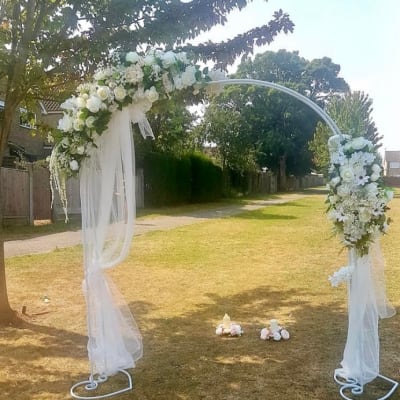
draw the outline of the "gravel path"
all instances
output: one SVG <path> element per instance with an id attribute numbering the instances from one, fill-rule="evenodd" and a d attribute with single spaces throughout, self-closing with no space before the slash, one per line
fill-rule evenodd
<path id="1" fill-rule="evenodd" d="M 243 212 L 257 210 L 270 205 L 281 204 L 299 199 L 307 195 L 298 193 L 280 194 L 279 198 L 270 200 L 254 200 L 242 205 L 230 205 L 192 212 L 183 215 L 165 216 L 161 216 L 153 218 L 142 218 L 136 221 L 135 235 L 140 235 L 151 231 L 172 229 L 181 226 L 189 225 L 205 221 L 211 218 L 220 218 L 227 217 L 239 214 Z M 59 248 L 71 247 L 76 245 L 81 244 L 81 230 L 77 231 L 69 231 L 41 236 L 29 239 L 9 241 L 5 242 L 5 257 L 7 258 L 31 254 L 36 254 L 50 252 Z"/>

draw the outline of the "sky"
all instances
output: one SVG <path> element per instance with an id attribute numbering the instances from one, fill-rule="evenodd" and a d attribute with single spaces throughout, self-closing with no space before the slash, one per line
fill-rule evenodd
<path id="1" fill-rule="evenodd" d="M 400 128 L 398 123 L 400 111 L 400 0 L 268 0 L 254 0 L 247 7 L 239 12 L 234 12 L 229 15 L 227 25 L 215 27 L 200 38 L 209 39 L 216 42 L 233 37 L 254 27 L 263 25 L 271 19 L 274 11 L 281 9 L 289 15 L 295 25 L 293 33 L 278 35 L 271 45 L 258 48 L 256 52 L 284 49 L 291 51 L 298 50 L 300 56 L 310 60 L 317 58 L 328 57 L 341 66 L 340 76 L 344 78 L 353 91 L 364 91 L 373 101 L 373 109 L 372 117 L 380 134 L 384 136 L 382 150 L 400 150 Z"/>

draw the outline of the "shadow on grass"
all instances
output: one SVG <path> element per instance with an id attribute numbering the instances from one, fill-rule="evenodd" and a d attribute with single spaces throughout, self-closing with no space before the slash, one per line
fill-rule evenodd
<path id="1" fill-rule="evenodd" d="M 339 366 L 346 337 L 347 317 L 334 302 L 316 307 L 306 300 L 310 295 L 306 289 L 296 289 L 273 291 L 267 286 L 262 286 L 254 290 L 223 298 L 216 293 L 206 294 L 213 304 L 198 304 L 196 312 L 179 317 L 164 319 L 150 319 L 155 329 L 143 332 L 145 354 L 134 373 L 136 381 L 135 399 L 252 399 L 303 399 L 338 399 L 338 389 L 332 378 L 334 370 Z M 287 327 L 291 334 L 291 340 L 278 342 L 259 340 L 260 329 L 272 318 L 280 318 L 281 309 L 291 309 L 289 319 L 293 321 Z M 239 338 L 222 338 L 215 335 L 215 327 L 226 311 L 234 321 L 241 324 L 245 334 Z M 130 304 L 136 309 L 136 304 Z"/>
<path id="2" fill-rule="evenodd" d="M 197 311 L 180 317 L 150 320 L 157 328 L 143 332 L 145 340 L 145 355 L 134 373 L 136 381 L 135 399 L 242 399 L 261 400 L 302 399 L 335 400 L 339 398 L 339 386 L 333 382 L 334 369 L 340 366 L 347 335 L 347 315 L 341 304 L 333 302 L 316 306 L 311 305 L 310 296 L 319 297 L 321 293 L 309 293 L 306 289 L 272 290 L 267 286 L 262 286 L 257 289 L 229 297 L 222 297 L 216 292 L 207 295 L 213 304 L 197 304 Z M 279 318 L 284 309 L 290 309 L 290 324 L 285 324 L 292 336 L 289 341 L 263 341 L 259 339 L 260 329 L 265 326 L 271 318 Z M 241 324 L 245 334 L 239 338 L 222 338 L 215 335 L 215 328 L 226 311 L 234 321 Z M 374 382 L 367 386 L 362 400 L 375 399 L 383 394 L 385 384 Z M 393 364 L 392 371 L 385 371 L 396 377 Z"/>
<path id="3" fill-rule="evenodd" d="M 206 294 L 207 301 L 196 305 L 194 312 L 171 318 L 151 318 L 155 307 L 152 303 L 132 302 L 130 306 L 140 324 L 144 340 L 144 356 L 133 372 L 135 391 L 118 396 L 120 400 L 186 399 L 227 400 L 237 399 L 264 400 L 294 399 L 299 400 L 335 400 L 339 398 L 338 387 L 333 380 L 333 373 L 341 361 L 347 333 L 347 316 L 341 301 L 318 304 L 315 299 L 324 298 L 324 293 L 310 292 L 305 288 L 274 290 L 265 285 L 252 290 L 225 297 L 213 292 Z M 16 374 L 7 376 L 6 385 L 2 384 L 2 395 L 14 399 L 67 399 L 71 384 L 86 378 L 87 367 L 86 336 L 63 329 L 58 329 L 33 323 L 25 323 L 24 329 L 4 328 L 0 332 L 7 345 L 0 350 L 1 363 Z M 272 318 L 291 321 L 285 324 L 291 335 L 290 340 L 277 342 L 259 340 L 260 329 Z M 234 321 L 242 325 L 244 336 L 237 338 L 222 338 L 215 335 L 215 328 L 226 311 Z M 359 399 L 369 400 L 383 389 L 384 385 L 379 383 Z M 399 362 L 399 356 L 392 351 L 393 361 L 387 374 L 396 377 L 395 367 Z M 387 351 L 394 348 L 390 337 L 383 341 Z M 52 359 L 59 359 L 58 364 L 51 363 Z M 109 383 L 110 390 L 118 389 Z M 24 339 L 28 339 L 28 344 L 24 344 Z"/>
<path id="4" fill-rule="evenodd" d="M 71 385 L 82 378 L 81 373 L 88 371 L 86 346 L 88 337 L 67 330 L 41 325 L 34 320 L 30 322 L 25 320 L 19 328 L 6 327 L 0 329 L 1 341 L 4 343 L 0 352 L 0 364 L 3 372 L 6 372 L 6 378 L 2 384 L 1 394 L 3 398 L 22 399 L 43 398 L 47 399 L 64 397 L 55 397 L 63 394 L 67 395 Z M 76 374 L 72 373 L 77 363 L 83 369 Z"/>

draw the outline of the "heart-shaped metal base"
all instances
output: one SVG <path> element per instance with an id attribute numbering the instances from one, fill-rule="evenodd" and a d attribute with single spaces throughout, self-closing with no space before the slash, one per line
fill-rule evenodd
<path id="1" fill-rule="evenodd" d="M 339 391 L 342 398 L 346 400 L 352 400 L 355 398 L 348 397 L 344 392 L 349 390 L 354 395 L 361 395 L 363 392 L 363 386 L 357 380 L 350 378 L 345 378 L 342 373 L 342 369 L 335 370 L 334 378 L 335 382 L 339 384 L 341 387 Z M 399 384 L 398 382 L 391 379 L 380 374 L 376 376 L 392 384 L 392 388 L 382 397 L 375 400 L 384 400 L 389 398 L 394 392 L 397 388 Z"/>
<path id="2" fill-rule="evenodd" d="M 76 383 L 71 387 L 70 392 L 71 396 L 76 399 L 101 399 L 111 397 L 122 393 L 127 392 L 133 389 L 132 377 L 127 371 L 123 370 L 119 370 L 119 373 L 124 374 L 127 378 L 127 383 L 126 387 L 116 391 L 100 395 L 93 395 L 91 396 L 89 392 L 94 390 L 98 388 L 100 384 L 104 383 L 108 380 L 107 376 L 100 375 L 95 378 L 92 374 L 88 380 Z M 75 391 L 82 386 L 88 392 L 87 395 L 78 395 Z"/>

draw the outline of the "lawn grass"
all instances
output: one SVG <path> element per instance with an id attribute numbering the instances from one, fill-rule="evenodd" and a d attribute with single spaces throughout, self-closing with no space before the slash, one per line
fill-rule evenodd
<path id="1" fill-rule="evenodd" d="M 325 216 L 324 196 L 316 194 L 291 203 L 274 206 L 228 218 L 208 221 L 167 231 L 152 232 L 135 238 L 130 256 L 122 265 L 111 271 L 111 275 L 131 308 L 144 337 L 144 356 L 133 371 L 135 390 L 117 398 L 123 400 L 188 399 L 255 400 L 322 400 L 339 399 L 338 388 L 331 377 L 341 361 L 347 333 L 346 288 L 332 289 L 327 280 L 328 275 L 346 263 L 346 256 L 337 239 L 331 237 L 331 227 Z M 87 377 L 86 329 L 84 300 L 81 293 L 82 267 L 81 246 L 44 254 L 7 259 L 9 296 L 14 308 L 27 307 L 28 318 L 23 328 L 2 328 L 0 332 L 0 391 L 5 399 L 54 400 L 69 399 L 69 386 Z M 400 198 L 395 198 L 390 213 L 394 221 L 389 234 L 382 241 L 387 267 L 388 293 L 395 307 L 400 307 L 400 222 Z M 399 316 L 381 322 L 381 372 L 398 380 L 400 357 L 398 349 Z M 274 317 L 288 328 L 292 338 L 286 342 L 264 342 L 259 339 L 259 330 Z M 215 328 L 226 312 L 243 327 L 245 332 L 241 338 L 220 338 L 215 335 Z M 368 400 L 381 389 L 380 385 L 373 385 L 361 399 Z M 48 295 L 49 303 L 42 301 Z"/>

